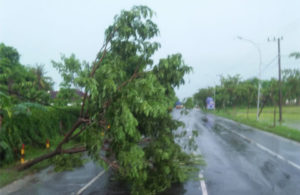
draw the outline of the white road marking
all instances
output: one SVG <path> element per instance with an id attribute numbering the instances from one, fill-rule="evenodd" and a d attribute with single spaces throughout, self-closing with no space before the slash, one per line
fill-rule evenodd
<path id="1" fill-rule="evenodd" d="M 203 171 L 200 171 L 198 177 L 199 175 L 200 183 L 200 190 L 202 191 L 202 195 L 208 195 L 208 194 L 204 178 L 202 172 Z M 195 153 L 193 150 L 192 155 L 195 155 Z M 198 152 L 201 154 L 201 151 Z"/>
<path id="2" fill-rule="evenodd" d="M 103 170 L 91 180 L 77 192 L 76 195 L 80 195 L 85 190 L 92 184 L 100 177 L 104 174 L 106 170 L 105 169 Z"/>
<path id="3" fill-rule="evenodd" d="M 284 158 L 284 157 L 279 154 L 276 153 L 262 145 L 250 139 L 245 136 L 235 132 L 231 130 L 227 130 L 229 131 L 234 134 L 235 134 L 249 142 L 254 144 L 259 148 L 272 155 L 273 156 L 277 157 L 277 158 L 282 160 L 284 161 L 295 168 L 299 170 L 300 170 L 300 165 L 297 164 L 289 160 Z"/>
<path id="4" fill-rule="evenodd" d="M 200 183 L 201 188 L 202 192 L 203 195 L 208 195 L 206 185 L 204 180 L 203 177 L 202 173 L 199 173 Z"/>
<path id="5" fill-rule="evenodd" d="M 249 126 L 245 124 L 232 120 L 229 119 L 216 116 L 218 118 L 226 121 L 231 123 L 241 125 L 241 126 L 258 132 L 262 134 L 264 134 L 271 137 L 275 137 L 277 139 L 283 140 L 283 141 L 291 143 L 296 145 L 300 145 L 300 143 L 296 141 L 280 136 L 272 133 L 260 130 L 254 127 Z"/>

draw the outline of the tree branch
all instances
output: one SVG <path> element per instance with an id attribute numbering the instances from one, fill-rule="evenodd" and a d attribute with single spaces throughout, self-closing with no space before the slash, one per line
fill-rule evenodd
<path id="1" fill-rule="evenodd" d="M 72 137 L 71 137 L 75 130 L 83 124 L 83 123 L 90 122 L 90 119 L 87 119 L 83 118 L 84 110 L 85 105 L 88 94 L 85 90 L 84 96 L 81 107 L 80 116 L 73 126 L 64 137 L 62 141 L 58 144 L 55 150 L 47 154 L 43 155 L 25 163 L 18 168 L 18 170 L 23 170 L 30 167 L 39 162 L 43 161 L 43 160 L 51 158 L 56 155 L 59 154 L 63 153 L 68 154 L 80 152 L 85 151 L 85 149 L 81 148 L 75 148 L 66 150 L 62 150 L 62 146 L 70 140 L 70 136 L 72 139 L 84 131 L 82 130 L 74 136 Z M 107 50 L 108 43 L 110 42 L 112 38 L 114 33 L 116 32 L 117 28 L 114 28 L 114 29 L 109 36 L 109 37 L 103 45 L 103 46 L 100 51 L 101 52 L 103 48 L 103 53 L 100 59 L 97 61 L 98 56 L 97 56 L 95 61 L 94 62 L 93 70 L 91 72 L 89 77 L 93 77 L 98 67 L 102 62 L 106 54 Z"/>
<path id="2" fill-rule="evenodd" d="M 86 147 L 84 146 L 80 147 L 76 147 L 68 149 L 63 150 L 62 153 L 65 154 L 71 154 L 78 153 L 86 151 Z"/>
<path id="3" fill-rule="evenodd" d="M 86 128 L 87 127 L 82 127 L 81 125 L 81 130 L 70 138 L 70 140 L 75 138 L 83 132 Z"/>
<path id="4" fill-rule="evenodd" d="M 62 147 L 62 145 L 68 142 L 70 137 L 73 133 L 82 123 L 87 122 L 87 120 L 82 118 L 79 118 L 75 123 L 73 126 L 64 137 L 64 139 L 60 142 L 56 148 L 57 151 L 61 151 Z"/>
<path id="5" fill-rule="evenodd" d="M 112 161 L 102 156 L 101 159 L 105 162 L 110 165 L 110 167 L 114 168 L 115 169 L 119 169 L 120 167 L 117 163 L 116 161 Z"/>
<path id="6" fill-rule="evenodd" d="M 117 89 L 118 91 L 128 83 L 130 82 L 138 76 L 137 71 L 138 73 L 139 66 L 137 66 L 134 72 L 130 78 L 131 79 L 129 79 L 125 81 L 119 86 L 118 87 Z"/>
<path id="7" fill-rule="evenodd" d="M 95 59 L 93 64 L 94 64 L 93 68 L 90 74 L 91 79 L 94 75 L 98 67 L 102 62 L 106 54 L 107 50 L 108 43 L 111 41 L 113 35 L 116 31 L 117 29 L 115 28 L 113 32 L 112 31 L 109 37 L 103 45 L 99 52 L 100 53 L 103 49 L 103 53 L 102 55 L 98 62 L 97 61 L 98 56 L 95 58 L 97 59 Z M 85 91 L 84 96 L 82 103 L 80 114 L 80 117 L 83 117 L 83 115 L 85 104 L 87 97 L 87 91 Z"/>
<path id="8" fill-rule="evenodd" d="M 58 154 L 58 151 L 55 150 L 51 152 L 46 154 L 34 159 L 23 164 L 19 167 L 16 169 L 19 171 L 26 169 L 34 165 L 35 164 L 47 159 L 51 158 Z"/>
<path id="9" fill-rule="evenodd" d="M 34 159 L 23 164 L 16 169 L 19 171 L 29 168 L 37 163 L 41 162 L 42 161 L 53 157 L 59 154 L 69 154 L 78 153 L 86 151 L 86 149 L 83 145 L 83 147 L 76 147 L 69 149 L 63 150 L 61 151 L 55 150 L 51 152 Z"/>

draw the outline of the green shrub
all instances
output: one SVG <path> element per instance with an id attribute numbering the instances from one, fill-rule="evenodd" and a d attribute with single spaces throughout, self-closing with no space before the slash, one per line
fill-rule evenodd
<path id="1" fill-rule="evenodd" d="M 22 144 L 28 145 L 40 148 L 45 147 L 45 143 L 47 139 L 51 139 L 59 135 L 62 135 L 68 131 L 76 120 L 78 116 L 79 110 L 78 108 L 70 107 L 57 108 L 49 107 L 42 107 L 40 108 L 27 108 L 26 112 L 15 111 L 10 117 L 4 117 L 3 124 L 0 130 L 0 166 L 12 162 L 19 157 L 19 150 Z"/>

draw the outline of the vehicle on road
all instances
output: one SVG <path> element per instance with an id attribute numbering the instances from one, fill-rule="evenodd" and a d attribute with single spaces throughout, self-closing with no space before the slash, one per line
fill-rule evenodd
<path id="1" fill-rule="evenodd" d="M 175 104 L 176 109 L 182 109 L 183 108 L 183 104 L 179 101 L 178 100 Z"/>

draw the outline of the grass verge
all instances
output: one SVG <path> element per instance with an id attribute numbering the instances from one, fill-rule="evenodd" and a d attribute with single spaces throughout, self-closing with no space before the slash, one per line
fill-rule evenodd
<path id="1" fill-rule="evenodd" d="M 23 171 L 17 171 L 16 168 L 20 163 L 19 161 L 15 161 L 14 163 L 7 165 L 4 166 L 0 168 L 0 188 L 14 181 L 22 178 L 28 175 L 36 173 L 47 167 L 51 165 L 51 161 L 49 160 L 45 160 Z M 25 160 L 30 160 L 47 153 L 51 150 L 54 150 L 63 137 L 61 136 L 60 136 L 50 140 L 51 145 L 50 149 L 42 148 L 37 148 L 29 146 L 25 146 Z M 75 142 L 71 142 L 66 145 L 66 147 L 71 146 Z"/>
<path id="2" fill-rule="evenodd" d="M 211 112 L 215 115 L 230 119 L 235 121 L 241 123 L 251 126 L 264 131 L 268 132 L 287 138 L 295 141 L 300 142 L 300 131 L 296 129 L 291 128 L 286 126 L 280 125 L 276 125 L 278 126 L 274 127 L 268 122 L 264 120 L 259 121 L 255 121 L 257 120 L 252 118 L 241 117 L 241 115 L 235 113 L 234 115 L 232 110 L 228 110 L 224 111 L 225 110 L 221 110 L 219 111 Z"/>

